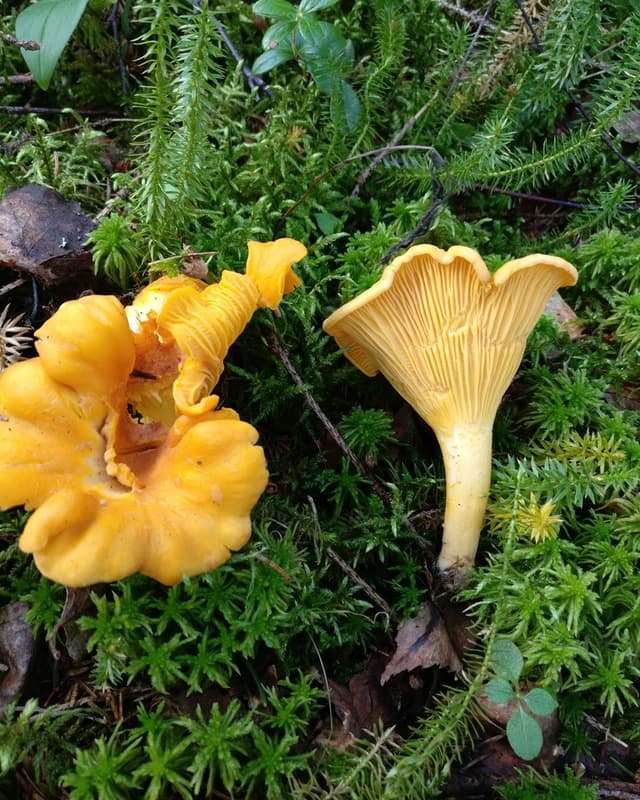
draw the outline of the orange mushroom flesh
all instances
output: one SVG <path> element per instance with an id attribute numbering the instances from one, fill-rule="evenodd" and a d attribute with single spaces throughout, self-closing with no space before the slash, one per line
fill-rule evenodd
<path id="1" fill-rule="evenodd" d="M 441 551 L 437 564 L 446 584 L 455 587 L 462 583 L 474 563 L 490 489 L 492 446 L 492 430 L 497 408 L 522 359 L 527 338 L 553 292 L 560 287 L 574 285 L 578 274 L 573 266 L 561 258 L 535 254 L 506 263 L 492 276 L 478 252 L 458 245 L 445 252 L 432 245 L 418 245 L 393 261 L 372 287 L 333 313 L 324 323 L 324 329 L 344 348 L 346 357 L 369 377 L 381 372 L 434 431 L 442 451 L 446 477 L 446 500 Z"/>
<path id="2" fill-rule="evenodd" d="M 230 409 L 217 410 L 217 397 L 208 395 L 221 373 L 228 349 L 260 305 L 265 291 L 277 305 L 285 291 L 300 283 L 291 267 L 307 250 L 291 239 L 257 247 L 266 257 L 254 259 L 253 277 L 225 272 L 220 282 L 211 286 L 186 278 L 162 279 L 141 292 L 134 302 L 135 313 L 123 307 L 115 297 L 94 295 L 66 303 L 36 332 L 39 357 L 13 365 L 0 375 L 0 508 L 22 506 L 34 510 L 20 538 L 21 550 L 32 553 L 42 574 L 72 588 L 116 580 L 139 571 L 167 585 L 214 568 L 247 542 L 251 531 L 250 512 L 267 485 L 268 475 L 263 450 L 255 444 L 259 433 Z M 188 390 L 174 388 L 187 375 Z"/>

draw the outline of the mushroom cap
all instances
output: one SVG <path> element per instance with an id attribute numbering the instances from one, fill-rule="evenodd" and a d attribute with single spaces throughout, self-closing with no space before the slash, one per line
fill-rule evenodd
<path id="1" fill-rule="evenodd" d="M 268 477 L 262 448 L 255 446 L 257 431 L 230 410 L 209 412 L 197 418 L 179 417 L 145 475 L 144 486 L 115 494 L 73 480 L 65 490 L 53 492 L 29 519 L 20 540 L 20 549 L 33 554 L 37 566 L 44 575 L 67 586 L 81 586 L 118 580 L 138 571 L 166 585 L 176 584 L 183 578 L 214 569 L 248 541 L 251 531 L 250 512 L 266 487 Z"/>
<path id="2" fill-rule="evenodd" d="M 232 410 L 210 411 L 194 417 L 179 416 L 168 430 L 158 422 L 146 423 L 130 419 L 127 410 L 127 378 L 134 362 L 133 336 L 128 330 L 124 310 L 117 300 L 94 295 L 67 303 L 41 327 L 40 356 L 11 366 L 0 375 L 0 508 L 22 505 L 34 510 L 19 541 L 22 550 L 33 553 L 36 563 L 45 576 L 72 587 L 119 579 L 138 570 L 168 585 L 219 565 L 250 538 L 250 511 L 268 483 L 264 454 L 256 444 L 258 433 Z"/>
<path id="3" fill-rule="evenodd" d="M 334 337 L 350 361 L 369 377 L 381 371 L 397 390 L 438 433 L 450 432 L 454 424 L 474 423 L 492 425 L 498 405 L 520 363 L 528 336 L 553 292 L 562 286 L 575 285 L 578 273 L 570 263 L 558 257 L 536 254 L 507 262 L 492 276 L 478 252 L 466 247 L 456 246 L 444 251 L 432 245 L 420 245 L 411 248 L 392 262 L 373 286 L 334 312 L 324 323 L 324 330 Z"/>

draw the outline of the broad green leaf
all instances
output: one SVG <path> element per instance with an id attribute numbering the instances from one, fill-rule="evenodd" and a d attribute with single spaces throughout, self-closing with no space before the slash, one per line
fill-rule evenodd
<path id="1" fill-rule="evenodd" d="M 502 705 L 507 703 L 516 696 L 510 682 L 502 678 L 494 678 L 487 683 L 484 690 L 485 694 L 491 702 Z"/>
<path id="2" fill-rule="evenodd" d="M 321 21 L 304 19 L 300 21 L 296 34 L 296 45 L 300 51 L 302 58 L 309 62 L 313 61 L 316 69 L 321 68 L 331 73 L 331 80 L 348 77 L 352 70 L 355 59 L 354 49 L 351 41 L 344 38 L 334 25 Z"/>
<path id="3" fill-rule="evenodd" d="M 270 17 L 281 20 L 294 20 L 298 13 L 298 9 L 286 0 L 259 0 L 251 6 L 254 13 L 261 16 Z"/>
<path id="4" fill-rule="evenodd" d="M 267 51 L 260 55 L 254 62 L 252 66 L 253 73 L 260 74 L 267 72 L 277 66 L 293 58 L 293 53 L 290 44 L 283 42 L 278 46 Z"/>
<path id="5" fill-rule="evenodd" d="M 318 11 L 332 6 L 336 4 L 339 0 L 302 0 L 299 7 L 300 11 L 306 14 Z"/>
<path id="6" fill-rule="evenodd" d="M 535 714 L 539 716 L 545 716 L 549 715 L 556 709 L 557 705 L 555 698 L 546 690 L 539 688 L 534 688 L 525 695 L 524 700 L 529 709 Z"/>
<path id="7" fill-rule="evenodd" d="M 286 20 L 278 22 L 268 28 L 262 39 L 262 46 L 265 51 L 274 48 L 284 42 L 292 43 L 293 39 L 293 32 L 296 25 L 295 21 Z"/>
<path id="8" fill-rule="evenodd" d="M 319 212 L 314 215 L 317 224 L 323 234 L 330 235 L 336 232 L 341 225 L 341 220 L 332 214 L 324 212 Z"/>
<path id="9" fill-rule="evenodd" d="M 542 748 L 543 742 L 543 736 L 540 726 L 536 720 L 524 711 L 523 706 L 518 706 L 517 710 L 509 720 L 506 727 L 507 738 L 516 755 L 525 760 L 533 760 L 538 756 Z"/>
<path id="10" fill-rule="evenodd" d="M 296 31 L 296 47 L 302 51 L 307 52 L 315 56 L 318 50 L 320 44 L 326 35 L 326 27 L 329 23 L 324 23 L 312 17 L 307 17 L 299 20 Z"/>
<path id="11" fill-rule="evenodd" d="M 63 51 L 75 29 L 89 0 L 41 0 L 24 9 L 16 18 L 16 38 L 23 40 L 33 40 L 40 43 L 40 49 L 36 51 L 22 51 L 23 56 L 38 85 L 43 89 L 47 89 L 56 66 Z"/>
<path id="12" fill-rule="evenodd" d="M 341 38 L 339 39 L 324 35 L 327 30 L 323 28 L 323 36 L 319 39 L 312 39 L 303 40 L 301 36 L 297 36 L 297 43 L 300 49 L 300 55 L 321 90 L 332 95 L 338 91 L 343 91 L 340 87 L 340 82 L 351 73 L 352 65 L 351 56 L 353 52 L 352 43 Z M 321 27 L 326 23 L 320 23 Z"/>
<path id="13" fill-rule="evenodd" d="M 495 642 L 490 658 L 490 662 L 496 675 L 517 684 L 523 668 L 523 659 L 519 650 L 515 644 L 509 640 L 505 639 L 500 639 Z"/>

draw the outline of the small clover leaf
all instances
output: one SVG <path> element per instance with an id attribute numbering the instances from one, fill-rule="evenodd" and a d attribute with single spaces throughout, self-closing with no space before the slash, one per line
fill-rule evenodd
<path id="1" fill-rule="evenodd" d="M 495 642 L 490 660 L 491 664 L 496 675 L 517 684 L 523 669 L 523 658 L 517 646 L 507 639 L 500 639 Z"/>
<path id="2" fill-rule="evenodd" d="M 532 712 L 538 716 L 547 716 L 553 713 L 557 706 L 556 700 L 549 692 L 544 689 L 538 688 L 534 688 L 527 693 L 523 698 L 525 703 Z"/>
<path id="3" fill-rule="evenodd" d="M 516 696 L 510 683 L 502 678 L 494 678 L 487 683 L 485 687 L 484 692 L 487 697 L 491 702 L 501 705 L 508 703 Z"/>
<path id="4" fill-rule="evenodd" d="M 518 705 L 517 709 L 507 723 L 506 731 L 509 742 L 516 755 L 525 760 L 533 760 L 539 755 L 543 744 L 543 736 L 539 723 L 524 710 L 522 705 Z"/>

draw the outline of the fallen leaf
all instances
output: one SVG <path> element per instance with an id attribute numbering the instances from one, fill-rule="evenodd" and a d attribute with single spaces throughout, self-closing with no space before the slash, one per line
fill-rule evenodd
<path id="1" fill-rule="evenodd" d="M 31 627 L 27 624 L 24 617 L 30 607 L 25 603 L 18 602 L 4 606 L 0 613 L 0 711 L 17 698 L 22 690 L 34 655 L 35 641 Z"/>
<path id="2" fill-rule="evenodd" d="M 380 682 L 382 686 L 392 677 L 400 672 L 437 666 L 456 672 L 462 670 L 462 662 L 454 647 L 439 609 L 432 603 L 426 602 L 417 616 L 404 622 L 400 627 L 396 636 L 396 649 L 381 677 Z"/>
<path id="3" fill-rule="evenodd" d="M 385 726 L 391 724 L 393 716 L 386 693 L 382 692 L 380 688 L 381 682 L 376 674 L 371 672 L 361 673 L 352 677 L 347 688 L 329 679 L 330 698 L 337 715 L 340 720 L 345 731 L 358 739 L 365 731 L 370 730 L 381 720 Z"/>
<path id="4" fill-rule="evenodd" d="M 637 144 L 640 140 L 640 113 L 637 111 L 629 111 L 624 113 L 618 122 L 614 123 L 613 127 L 620 136 L 623 142 L 630 144 Z"/>
<path id="5" fill-rule="evenodd" d="M 564 300 L 558 292 L 555 292 L 547 303 L 543 312 L 544 316 L 551 316 L 554 320 L 557 326 L 567 333 L 571 340 L 575 341 L 584 337 L 584 327 L 571 307 Z"/>
<path id="6" fill-rule="evenodd" d="M 83 248 L 87 238 L 94 225 L 93 220 L 82 212 L 78 203 L 65 200 L 55 191 L 45 186 L 30 184 L 24 187 L 7 191 L 0 201 L 0 265 L 31 274 L 46 287 L 56 286 L 73 279 L 79 271 L 90 272 L 92 264 L 91 253 Z"/>
<path id="7" fill-rule="evenodd" d="M 78 662 L 86 653 L 86 644 L 90 636 L 90 632 L 80 630 L 76 622 L 79 616 L 94 608 L 91 598 L 91 594 L 95 587 L 85 587 L 77 588 L 66 587 L 66 593 L 65 604 L 59 617 L 48 638 L 49 649 L 56 662 L 62 656 L 56 646 L 56 640 L 60 631 L 64 631 L 66 649 L 73 662 Z"/>

